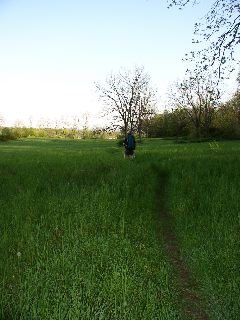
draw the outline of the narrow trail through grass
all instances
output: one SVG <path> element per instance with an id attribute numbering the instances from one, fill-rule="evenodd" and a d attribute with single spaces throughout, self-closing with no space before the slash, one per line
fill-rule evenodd
<path id="1" fill-rule="evenodd" d="M 174 230 L 174 222 L 171 215 L 166 208 L 167 193 L 166 189 L 168 176 L 166 172 L 162 171 L 158 171 L 158 180 L 159 182 L 157 192 L 157 213 L 160 220 L 160 235 L 163 240 L 166 255 L 171 263 L 179 292 L 184 314 L 195 320 L 208 320 L 209 318 L 203 306 L 201 299 L 197 293 L 197 286 L 190 271 L 188 267 L 181 257 L 179 245 L 176 234 Z"/>
<path id="2" fill-rule="evenodd" d="M 115 141 L 81 141 L 39 140 L 24 139 L 0 144 L 0 320 L 65 320 L 104 320 L 154 320 L 203 320 L 239 320 L 239 286 L 240 280 L 239 257 L 240 187 L 240 142 L 223 142 L 215 144 L 177 144 L 169 140 L 148 140 L 138 146 L 135 161 L 128 161 L 122 157 L 122 151 Z"/>

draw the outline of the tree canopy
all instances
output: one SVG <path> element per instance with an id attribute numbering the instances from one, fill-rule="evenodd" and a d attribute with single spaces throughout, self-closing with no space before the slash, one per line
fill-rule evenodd
<path id="1" fill-rule="evenodd" d="M 127 70 L 110 75 L 106 80 L 105 85 L 96 84 L 100 99 L 104 102 L 106 108 L 104 113 L 111 117 L 111 121 L 108 126 L 115 129 L 120 129 L 126 135 L 128 131 L 137 131 L 139 135 L 141 135 L 143 120 L 150 116 L 154 113 L 155 101 L 155 91 L 151 88 L 150 81 L 150 76 L 145 72 L 143 68 L 136 67 L 134 70 Z"/>
<path id="2" fill-rule="evenodd" d="M 239 62 L 239 52 L 237 47 L 240 43 L 240 4 L 239 0 L 212 0 L 212 4 L 209 10 L 204 17 L 202 21 L 195 23 L 194 37 L 193 42 L 198 43 L 206 43 L 206 47 L 201 50 L 201 64 L 204 69 L 208 68 L 209 65 L 214 67 L 218 73 L 219 77 L 225 70 L 232 71 Z M 176 6 L 181 9 L 188 4 L 196 5 L 204 2 L 204 0 L 168 0 L 168 7 Z M 191 52 L 190 57 L 194 60 L 196 56 L 196 52 Z"/>

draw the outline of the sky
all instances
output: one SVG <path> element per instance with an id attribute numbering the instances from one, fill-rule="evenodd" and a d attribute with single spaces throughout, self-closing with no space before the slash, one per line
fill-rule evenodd
<path id="1" fill-rule="evenodd" d="M 21 122 L 25 125 L 38 125 L 43 119 L 78 118 L 83 122 L 84 114 L 88 114 L 89 126 L 103 125 L 103 120 L 99 118 L 103 106 L 97 95 L 94 82 L 103 84 L 106 78 L 111 72 L 116 73 L 122 68 L 131 69 L 137 66 L 143 66 L 145 70 L 151 77 L 153 86 L 158 90 L 159 102 L 158 106 L 159 110 L 163 109 L 166 96 L 167 88 L 175 81 L 182 78 L 187 67 L 186 62 L 182 61 L 185 54 L 195 47 L 192 43 L 194 23 L 201 19 L 210 7 L 212 0 L 206 0 L 196 7 L 189 6 L 182 10 L 175 8 L 167 9 L 167 0 L 34 0 L 0 0 L 0 114 L 4 119 L 6 125 L 13 125 L 17 122 Z M 233 91 L 234 81 L 229 84 L 229 91 Z"/>

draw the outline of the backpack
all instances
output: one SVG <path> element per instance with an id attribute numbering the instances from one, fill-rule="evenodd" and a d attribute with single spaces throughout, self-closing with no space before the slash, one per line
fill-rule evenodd
<path id="1" fill-rule="evenodd" d="M 127 138 L 127 148 L 130 149 L 135 149 L 135 141 L 133 135 L 129 135 Z"/>

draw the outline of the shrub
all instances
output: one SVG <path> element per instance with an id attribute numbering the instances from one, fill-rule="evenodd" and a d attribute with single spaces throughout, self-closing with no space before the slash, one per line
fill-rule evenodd
<path id="1" fill-rule="evenodd" d="M 6 127 L 1 129 L 0 130 L 0 141 L 4 141 L 13 140 L 17 139 L 17 136 L 11 128 Z"/>

